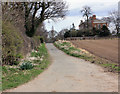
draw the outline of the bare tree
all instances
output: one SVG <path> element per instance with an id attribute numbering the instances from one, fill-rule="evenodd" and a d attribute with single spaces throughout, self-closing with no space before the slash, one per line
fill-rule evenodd
<path id="1" fill-rule="evenodd" d="M 68 29 L 62 29 L 58 34 L 58 36 L 57 34 L 58 39 L 64 39 L 64 35 L 66 31 L 67 33 Z"/>
<path id="2" fill-rule="evenodd" d="M 6 14 L 12 13 L 13 16 L 15 15 L 18 16 L 15 13 L 16 11 L 13 13 L 13 10 L 21 11 L 23 11 L 20 13 L 24 14 L 24 26 L 26 30 L 26 34 L 30 37 L 32 37 L 35 33 L 40 24 L 44 22 L 45 20 L 49 19 L 56 20 L 54 19 L 64 18 L 67 12 L 68 5 L 67 7 L 66 2 L 62 1 L 56 2 L 53 0 L 48 0 L 48 1 L 32 2 L 15 2 L 9 3 L 5 3 L 2 5 L 6 7 L 3 8 L 3 12 L 3 13 L 7 13 L 5 12 L 4 11 L 6 9 L 8 9 L 9 13 Z M 12 12 L 11 11 L 12 9 Z"/>
<path id="3" fill-rule="evenodd" d="M 87 28 L 89 28 L 89 23 L 88 25 L 89 17 L 92 13 L 91 7 L 87 6 L 84 6 L 82 10 L 81 9 L 81 13 L 83 13 L 83 17 L 86 17 L 87 23 Z"/>
<path id="4" fill-rule="evenodd" d="M 120 33 L 119 29 L 120 31 L 120 20 L 119 16 L 118 11 L 112 11 L 110 14 L 110 18 L 112 23 L 114 24 L 117 31 L 117 35 L 118 34 Z"/>
<path id="5" fill-rule="evenodd" d="M 35 36 L 39 36 L 43 37 L 43 38 L 46 43 L 48 36 L 48 32 L 45 27 L 44 23 L 42 23 L 37 29 L 35 33 Z"/>
<path id="6" fill-rule="evenodd" d="M 48 19 L 50 19 L 54 20 L 56 18 L 61 18 L 65 17 L 67 11 L 67 7 L 65 2 L 61 1 L 62 2 L 56 2 L 53 0 L 51 0 L 48 2 L 43 1 L 45 2 L 36 2 L 28 3 L 24 3 L 25 9 L 25 22 L 26 34 L 31 37 L 33 36 L 38 26 L 44 21 Z M 29 24 L 29 21 L 31 21 L 31 24 Z"/>
<path id="7" fill-rule="evenodd" d="M 21 23 L 23 23 L 24 15 L 23 7 L 20 2 L 2 2 L 2 19 L 4 24 L 6 21 L 14 22 L 14 24 Z M 21 21 L 21 19 L 22 19 L 22 20 Z"/>
<path id="8" fill-rule="evenodd" d="M 106 21 L 104 22 L 107 22 L 108 26 L 111 22 L 111 18 L 109 17 L 104 17 L 100 20 Z"/>

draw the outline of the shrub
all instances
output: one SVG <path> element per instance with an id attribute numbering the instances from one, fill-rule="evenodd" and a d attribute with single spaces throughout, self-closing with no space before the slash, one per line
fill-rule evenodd
<path id="1" fill-rule="evenodd" d="M 83 36 L 83 32 L 84 31 L 80 30 L 78 31 L 77 32 L 77 37 L 82 37 Z"/>
<path id="2" fill-rule="evenodd" d="M 31 57 L 41 57 L 43 55 L 39 52 L 32 52 L 31 55 Z"/>
<path id="3" fill-rule="evenodd" d="M 111 35 L 110 34 L 110 33 L 109 29 L 105 26 L 103 26 L 100 33 L 100 37 L 103 37 Z"/>
<path id="4" fill-rule="evenodd" d="M 25 61 L 27 62 L 22 63 L 22 65 L 20 65 L 20 69 L 25 70 L 32 69 L 34 67 L 30 61 Z"/>
<path id="5" fill-rule="evenodd" d="M 16 27 L 14 27 L 14 25 L 9 22 L 5 22 L 7 23 L 3 23 L 2 26 L 2 64 L 5 65 L 3 64 L 13 65 L 14 64 L 14 60 L 15 62 L 17 58 L 18 59 L 16 56 L 19 52 L 20 53 L 22 45 L 23 45 L 23 38 L 22 40 L 21 36 Z"/>
<path id="6" fill-rule="evenodd" d="M 40 42 L 43 43 L 44 41 L 43 37 L 40 37 Z"/>
<path id="7" fill-rule="evenodd" d="M 15 61 L 14 60 L 13 65 L 17 65 L 21 62 L 18 61 Z"/>
<path id="8" fill-rule="evenodd" d="M 16 58 L 22 59 L 23 57 L 23 55 L 19 53 L 20 54 L 16 54 Z"/>
<path id="9" fill-rule="evenodd" d="M 72 37 L 76 37 L 77 35 L 77 31 L 75 30 L 71 30 L 70 33 L 71 38 Z"/>
<path id="10" fill-rule="evenodd" d="M 67 31 L 66 33 L 65 31 L 64 38 L 70 37 L 70 31 Z"/>

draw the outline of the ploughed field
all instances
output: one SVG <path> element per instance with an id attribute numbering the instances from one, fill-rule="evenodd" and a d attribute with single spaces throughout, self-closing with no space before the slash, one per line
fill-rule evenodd
<path id="1" fill-rule="evenodd" d="M 101 57 L 105 59 L 110 60 L 117 63 L 118 61 L 118 39 L 111 39 L 113 40 L 107 39 L 102 39 L 100 40 L 71 40 L 72 43 L 77 47 L 82 48 L 97 56 Z"/>

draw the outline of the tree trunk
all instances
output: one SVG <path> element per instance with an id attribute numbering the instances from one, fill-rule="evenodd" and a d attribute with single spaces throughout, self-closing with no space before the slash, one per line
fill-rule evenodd
<path id="1" fill-rule="evenodd" d="M 89 28 L 88 19 L 88 15 L 87 18 L 87 28 Z"/>

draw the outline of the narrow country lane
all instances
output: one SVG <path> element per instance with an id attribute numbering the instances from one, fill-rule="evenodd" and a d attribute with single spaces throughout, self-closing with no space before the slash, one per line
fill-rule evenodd
<path id="1" fill-rule="evenodd" d="M 19 86 L 18 87 L 7 91 L 8 92 L 117 92 L 118 90 L 118 79 L 117 75 L 113 75 L 112 73 L 103 72 L 105 71 L 99 66 L 83 60 L 73 57 L 67 55 L 63 52 L 59 50 L 50 43 L 45 45 L 47 47 L 52 59 L 52 63 L 48 68 L 47 70 L 46 70 L 33 80 L 23 85 Z"/>

